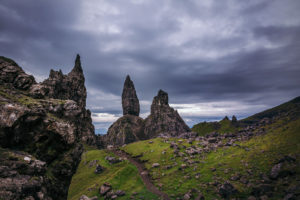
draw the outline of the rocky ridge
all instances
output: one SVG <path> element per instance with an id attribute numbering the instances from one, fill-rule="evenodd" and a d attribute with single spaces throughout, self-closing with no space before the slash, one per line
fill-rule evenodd
<path id="1" fill-rule="evenodd" d="M 160 89 L 158 94 L 153 100 L 151 107 L 151 113 L 145 120 L 139 117 L 140 106 L 139 105 L 139 101 L 136 94 L 135 87 L 128 74 L 125 81 L 122 96 L 123 116 L 111 125 L 106 135 L 98 137 L 98 143 L 105 146 L 110 145 L 120 146 L 133 142 L 153 138 L 157 136 L 162 133 L 166 133 L 172 136 L 177 136 L 181 134 L 186 132 L 190 132 L 189 127 L 185 123 L 180 116 L 177 111 L 170 107 L 168 103 L 168 94 Z"/>
<path id="2" fill-rule="evenodd" d="M 42 199 L 48 200 L 55 199 L 66 199 L 71 178 L 75 172 L 80 160 L 83 149 L 81 142 L 83 141 L 91 144 L 95 143 L 94 127 L 91 122 L 90 111 L 85 109 L 86 91 L 84 84 L 84 78 L 80 62 L 80 57 L 77 56 L 74 69 L 67 75 L 51 70 L 49 78 L 41 83 L 37 84 L 33 77 L 27 74 L 12 60 L 2 57 L 0 59 L 0 152 L 1 156 L 0 173 L 0 199 Z M 74 90 L 76 87 L 76 93 L 68 90 Z"/>

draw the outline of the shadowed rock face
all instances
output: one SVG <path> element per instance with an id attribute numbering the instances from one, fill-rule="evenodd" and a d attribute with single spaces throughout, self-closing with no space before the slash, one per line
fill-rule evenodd
<path id="1" fill-rule="evenodd" d="M 127 76 L 124 85 L 122 96 L 122 103 L 123 111 L 123 115 L 132 115 L 139 116 L 140 108 L 139 101 L 137 97 L 136 92 L 134 85 L 129 76 L 128 74 Z"/>
<path id="2" fill-rule="evenodd" d="M 168 103 L 168 95 L 165 91 L 159 90 L 158 94 L 153 100 L 151 107 L 151 113 L 145 120 L 145 124 L 144 133 L 146 137 L 151 138 L 156 137 L 158 134 L 163 133 L 168 133 L 173 136 L 177 136 L 182 133 L 186 132 L 190 132 L 190 129 L 185 123 L 180 116 L 177 111 L 170 107 Z"/>
<path id="3" fill-rule="evenodd" d="M 143 129 L 144 127 L 144 120 L 141 118 L 137 116 L 131 115 L 125 115 L 117 120 L 116 122 L 112 124 L 108 131 L 108 133 L 106 137 L 106 143 L 111 144 L 119 146 L 141 140 L 146 139 L 144 135 Z"/>
<path id="4" fill-rule="evenodd" d="M 108 145 L 115 145 L 119 146 L 140 140 L 148 139 L 156 137 L 161 133 L 166 133 L 172 136 L 178 136 L 183 133 L 190 132 L 190 129 L 175 110 L 169 106 L 168 101 L 168 94 L 160 89 L 157 96 L 153 100 L 151 107 L 151 114 L 144 120 L 137 116 L 128 113 L 114 122 L 108 130 L 107 134 L 103 136 L 99 136 L 99 140 L 103 146 Z M 127 84 L 134 86 L 128 75 L 125 82 L 125 86 Z M 136 97 L 135 91 L 133 86 L 134 93 Z"/>
<path id="5" fill-rule="evenodd" d="M 87 94 L 85 86 L 85 80 L 83 72 L 81 65 L 80 57 L 78 54 L 75 61 L 75 65 L 71 72 L 67 75 L 64 75 L 61 70 L 57 71 L 51 70 L 50 73 L 49 78 L 42 82 L 41 86 L 45 88 L 46 88 L 47 91 L 45 95 L 51 98 L 62 99 L 68 99 L 73 100 L 77 102 L 78 106 L 85 108 L 86 104 L 86 100 Z"/>
<path id="6" fill-rule="evenodd" d="M 75 101 L 77 106 L 82 110 L 79 123 L 81 129 L 79 133 L 82 139 L 80 139 L 88 144 L 94 145 L 96 143 L 96 139 L 94 133 L 94 127 L 92 123 L 91 115 L 90 111 L 85 109 L 86 104 L 86 100 L 87 94 L 85 84 L 85 80 L 83 72 L 79 55 L 77 55 L 74 67 L 71 72 L 66 75 L 63 74 L 61 70 L 58 71 L 50 70 L 49 78 L 45 80 L 41 83 L 32 85 L 30 89 L 30 95 L 36 98 L 41 98 L 48 97 L 56 99 L 71 100 Z"/>
<path id="7" fill-rule="evenodd" d="M 0 56 L 0 84 L 3 85 L 12 86 L 18 89 L 25 90 L 29 88 L 34 84 L 36 83 L 34 77 L 25 73 L 22 68 L 17 65 L 14 61 L 4 57 Z"/>
<path id="8" fill-rule="evenodd" d="M 144 121 L 143 119 L 139 117 L 140 108 L 134 85 L 129 76 L 129 74 L 126 78 L 124 85 L 122 96 L 123 117 L 120 118 L 109 127 L 107 134 L 103 137 L 97 138 L 108 145 L 111 144 L 119 146 L 140 140 L 145 139 L 143 131 L 143 127 Z"/>
<path id="9" fill-rule="evenodd" d="M 51 69 L 49 79 L 40 84 L 36 84 L 33 77 L 28 75 L 14 62 L 6 58 L 0 58 L 0 75 L 9 73 L 9 79 L 5 76 L 0 76 L 0 199 L 12 200 L 25 199 L 32 199 L 63 200 L 67 198 L 68 189 L 72 176 L 75 172 L 81 158 L 82 148 L 81 141 L 93 143 L 95 139 L 94 128 L 91 122 L 90 111 L 85 109 L 85 94 L 84 79 L 80 62 L 78 55 L 74 69 L 67 75 L 63 75 L 61 71 L 56 72 Z M 76 86 L 81 87 L 76 94 L 66 90 L 69 85 L 69 90 L 73 90 Z M 59 90 L 55 91 L 56 88 L 63 88 L 66 94 Z M 16 78 L 20 75 L 29 79 L 22 79 Z M 79 97 L 81 93 L 84 97 Z"/>

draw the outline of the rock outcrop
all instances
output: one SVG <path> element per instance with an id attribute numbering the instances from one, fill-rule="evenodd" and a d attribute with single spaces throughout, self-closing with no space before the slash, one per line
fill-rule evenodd
<path id="1" fill-rule="evenodd" d="M 45 80 L 41 83 L 32 85 L 30 89 L 30 95 L 35 98 L 45 98 L 45 97 L 57 99 L 68 100 L 72 100 L 76 104 L 69 103 L 67 106 L 71 107 L 76 110 L 78 109 L 81 110 L 79 120 L 77 122 L 81 128 L 79 132 L 82 141 L 87 142 L 85 143 L 93 145 L 97 142 L 94 133 L 94 126 L 92 125 L 91 112 L 85 109 L 86 104 L 86 100 L 87 94 L 85 86 L 85 80 L 83 72 L 79 55 L 77 55 L 74 67 L 71 72 L 66 75 L 63 74 L 61 70 L 55 71 L 51 69 L 50 72 L 49 78 Z M 58 107 L 57 109 L 62 109 Z"/>
<path id="2" fill-rule="evenodd" d="M 119 146 L 141 140 L 146 139 L 144 135 L 143 129 L 144 127 L 144 120 L 141 118 L 137 116 L 131 115 L 125 115 L 112 124 L 109 129 L 106 138 L 106 143 L 111 144 Z"/>
<path id="3" fill-rule="evenodd" d="M 80 160 L 83 149 L 81 142 L 83 141 L 93 143 L 95 139 L 89 111 L 85 109 L 85 105 L 86 91 L 84 85 L 84 78 L 78 55 L 74 69 L 68 75 L 64 75 L 60 72 L 51 71 L 49 79 L 38 85 L 32 76 L 28 75 L 14 62 L 6 58 L 0 58 L 0 159 L 0 199 L 14 200 L 23 199 L 33 199 L 62 200 L 67 198 L 68 189 L 72 176 L 75 172 Z M 74 90 L 77 84 L 76 94 L 66 90 L 64 95 L 55 88 L 64 88 L 58 84 L 66 84 L 70 90 Z"/>
<path id="4" fill-rule="evenodd" d="M 177 111 L 170 107 L 168 103 L 168 94 L 160 89 L 157 96 L 153 100 L 151 107 L 151 114 L 144 120 L 138 116 L 139 112 L 139 103 L 133 83 L 127 75 L 125 82 L 123 91 L 122 98 L 123 111 L 124 115 L 111 125 L 106 135 L 98 137 L 98 144 L 102 143 L 100 146 L 114 145 L 119 146 L 133 142 L 152 138 L 156 137 L 163 133 L 173 136 L 178 136 L 183 133 L 190 132 L 190 129 L 185 123 L 179 115 Z"/>
<path id="5" fill-rule="evenodd" d="M 0 56 L 0 83 L 1 85 L 12 86 L 18 89 L 25 90 L 32 86 L 32 84 L 36 83 L 34 77 L 25 73 L 22 68 L 17 65 L 13 60 Z"/>
<path id="6" fill-rule="evenodd" d="M 168 103 L 168 95 L 165 91 L 159 90 L 158 95 L 154 97 L 151 107 L 151 113 L 145 120 L 144 134 L 145 134 L 147 138 L 152 138 L 157 136 L 158 134 L 163 133 L 167 133 L 171 135 L 172 136 L 177 136 L 182 133 L 186 132 L 190 132 L 190 129 L 185 123 L 180 116 L 177 111 L 170 107 Z"/>
<path id="7" fill-rule="evenodd" d="M 123 115 L 130 115 L 139 116 L 140 108 L 139 102 L 133 82 L 131 80 L 129 75 L 127 75 L 124 85 L 122 95 L 122 99 Z"/>
<path id="8" fill-rule="evenodd" d="M 143 132 L 144 124 L 144 120 L 139 117 L 140 108 L 139 101 L 136 94 L 135 87 L 128 74 L 126 78 L 123 89 L 122 98 L 123 116 L 113 123 L 108 130 L 107 134 L 108 135 L 104 136 L 105 143 L 119 146 L 143 139 L 146 139 Z"/>

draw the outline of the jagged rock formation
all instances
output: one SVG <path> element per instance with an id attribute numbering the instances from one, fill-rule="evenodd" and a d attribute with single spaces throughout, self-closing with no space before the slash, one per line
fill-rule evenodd
<path id="1" fill-rule="evenodd" d="M 120 118 L 114 123 L 110 127 L 106 135 L 98 138 L 103 146 L 108 145 L 115 145 L 119 146 L 140 140 L 142 140 L 156 137 L 162 133 L 166 133 L 172 136 L 178 136 L 183 133 L 190 132 L 190 129 L 185 123 L 179 115 L 177 111 L 170 107 L 168 103 L 168 94 L 160 89 L 157 96 L 153 100 L 151 107 L 151 114 L 145 120 L 135 115 L 127 113 L 130 110 L 134 110 L 134 108 L 139 108 L 135 103 L 130 106 L 126 106 L 127 110 L 122 112 L 127 114 Z M 133 84 L 128 75 L 127 77 L 124 86 L 122 98 L 122 102 L 129 102 L 133 95 L 135 100 L 138 104 L 138 99 L 137 99 Z M 128 91 L 128 85 L 130 85 L 131 90 L 130 95 L 124 95 L 124 91 Z M 125 104 L 130 105 L 130 103 Z M 129 99 L 124 98 L 128 97 Z"/>
<path id="2" fill-rule="evenodd" d="M 3 85 L 12 86 L 18 89 L 26 90 L 27 89 L 33 84 L 36 83 L 36 82 L 33 76 L 29 75 L 26 74 L 22 69 L 22 68 L 17 65 L 14 61 L 4 57 L 0 56 L 0 84 Z"/>
<path id="3" fill-rule="evenodd" d="M 33 199 L 62 200 L 67 198 L 67 193 L 71 178 L 75 172 L 80 160 L 83 149 L 81 144 L 82 140 L 91 143 L 95 141 L 90 115 L 90 111 L 85 109 L 86 90 L 84 86 L 84 78 L 80 64 L 79 56 L 77 56 L 75 67 L 68 75 L 64 75 L 60 72 L 51 71 L 49 79 L 40 84 L 36 84 L 34 77 L 27 75 L 14 61 L 4 58 L 0 58 L 0 162 L 0 199 L 14 200 L 23 199 Z M 76 87 L 76 94 L 68 90 L 75 90 Z M 63 88 L 63 90 L 55 90 L 58 88 Z M 65 86 L 70 88 L 66 90 Z M 80 98 L 80 94 L 84 95 Z"/>
<path id="4" fill-rule="evenodd" d="M 124 85 L 122 95 L 122 99 L 123 115 L 132 115 L 139 116 L 140 108 L 139 101 L 137 97 L 134 85 L 132 81 L 131 80 L 129 75 L 127 75 Z"/>
<path id="5" fill-rule="evenodd" d="M 96 143 L 94 132 L 94 126 L 92 125 L 91 112 L 85 109 L 86 104 L 86 100 L 87 94 L 85 86 L 85 80 L 83 72 L 79 55 L 78 54 L 75 61 L 75 65 L 70 74 L 64 75 L 61 70 L 55 71 L 51 69 L 50 72 L 49 78 L 45 80 L 41 83 L 32 85 L 30 89 L 30 94 L 35 98 L 42 98 L 47 97 L 56 99 L 69 100 L 73 100 L 76 102 L 76 106 L 73 108 L 77 107 L 82 110 L 80 118 L 81 119 L 76 122 L 80 124 L 81 129 L 78 134 L 81 134 L 82 141 L 92 145 Z"/>
<path id="6" fill-rule="evenodd" d="M 157 136 L 158 134 L 163 133 L 167 133 L 173 136 L 177 136 L 181 133 L 188 132 L 190 131 L 190 129 L 185 123 L 180 116 L 177 111 L 170 107 L 168 103 L 168 95 L 165 91 L 159 90 L 158 94 L 153 100 L 151 107 L 151 114 L 145 120 L 145 124 L 144 133 L 148 138 L 152 138 Z"/>
<path id="7" fill-rule="evenodd" d="M 106 144 L 112 144 L 120 146 L 129 143 L 140 140 L 145 139 L 143 129 L 144 120 L 138 116 L 140 111 L 139 101 L 136 94 L 135 87 L 128 74 L 126 78 L 123 89 L 122 97 L 123 117 L 119 118 L 117 121 L 112 124 L 108 130 L 107 134 L 104 139 Z"/>
<path id="8" fill-rule="evenodd" d="M 80 57 L 78 54 L 75 61 L 75 65 L 71 72 L 67 75 L 64 75 L 61 70 L 57 71 L 55 71 L 51 69 L 50 73 L 49 78 L 45 80 L 40 84 L 39 84 L 44 91 L 46 91 L 46 94 L 40 96 L 47 96 L 51 98 L 60 99 L 68 99 L 73 100 L 77 102 L 78 106 L 82 108 L 86 106 L 86 99 L 87 95 L 85 85 L 84 86 L 85 80 L 82 69 L 81 64 Z M 32 90 L 37 93 L 38 93 L 38 90 Z"/>

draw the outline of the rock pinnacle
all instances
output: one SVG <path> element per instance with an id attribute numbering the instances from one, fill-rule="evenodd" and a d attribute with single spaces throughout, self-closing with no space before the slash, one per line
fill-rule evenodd
<path id="1" fill-rule="evenodd" d="M 139 102 L 133 82 L 131 80 L 129 75 L 128 74 L 124 83 L 124 86 L 122 94 L 122 99 L 123 115 L 132 115 L 139 116 L 140 108 Z"/>

